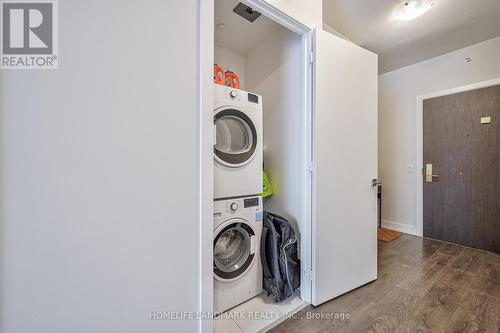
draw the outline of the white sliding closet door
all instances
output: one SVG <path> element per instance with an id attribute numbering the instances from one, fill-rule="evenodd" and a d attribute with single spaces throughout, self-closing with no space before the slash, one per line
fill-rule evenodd
<path id="1" fill-rule="evenodd" d="M 377 177 L 377 55 L 324 31 L 317 31 L 315 41 L 316 56 L 315 71 L 315 117 L 314 121 L 315 161 L 315 214 L 313 220 L 313 290 L 312 304 L 317 305 L 336 297 L 375 279 L 377 275 L 376 204 L 377 189 L 372 186 L 372 179 Z"/>

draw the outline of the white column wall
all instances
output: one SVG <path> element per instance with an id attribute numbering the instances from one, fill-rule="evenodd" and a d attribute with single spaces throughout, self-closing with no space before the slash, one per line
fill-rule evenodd
<path id="1" fill-rule="evenodd" d="M 197 83 L 198 77 L 198 44 L 197 0 L 173 1 L 59 0 L 59 70 L 0 71 L 0 264 L 0 331 L 4 333 L 59 332 L 195 332 L 198 326 L 196 321 L 150 320 L 150 311 L 197 311 L 199 304 L 199 209 L 198 144 L 199 140 Z"/>

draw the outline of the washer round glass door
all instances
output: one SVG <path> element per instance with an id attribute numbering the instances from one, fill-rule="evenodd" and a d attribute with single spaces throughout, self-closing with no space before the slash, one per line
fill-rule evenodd
<path id="1" fill-rule="evenodd" d="M 216 278 L 220 280 L 233 280 L 243 275 L 250 267 L 256 254 L 251 252 L 252 246 L 252 238 L 255 234 L 251 227 L 242 219 L 234 219 L 217 229 L 214 235 L 213 252 L 214 273 Z"/>
<path id="2" fill-rule="evenodd" d="M 215 157 L 218 162 L 229 167 L 239 167 L 249 163 L 255 154 L 257 143 L 257 135 L 255 126 L 250 118 L 244 112 L 234 109 L 223 109 L 216 112 L 214 119 L 216 134 L 216 140 L 214 148 Z"/>

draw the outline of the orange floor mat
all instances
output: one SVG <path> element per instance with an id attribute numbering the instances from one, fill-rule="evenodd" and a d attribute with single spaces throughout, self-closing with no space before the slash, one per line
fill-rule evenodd
<path id="1" fill-rule="evenodd" d="M 378 228 L 377 235 L 378 240 L 386 242 L 389 242 L 401 236 L 401 233 L 387 229 L 382 228 Z"/>

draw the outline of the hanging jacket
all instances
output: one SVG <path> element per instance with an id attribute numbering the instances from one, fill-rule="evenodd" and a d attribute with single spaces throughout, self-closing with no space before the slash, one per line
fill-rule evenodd
<path id="1" fill-rule="evenodd" d="M 264 212 L 264 220 L 263 231 L 261 241 L 261 257 L 264 276 L 263 287 L 267 294 L 273 296 L 276 303 L 292 296 L 294 292 L 300 285 L 300 262 L 298 258 L 297 242 L 297 238 L 293 229 L 288 221 L 284 218 L 278 215 L 267 212 Z"/>

